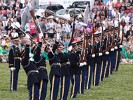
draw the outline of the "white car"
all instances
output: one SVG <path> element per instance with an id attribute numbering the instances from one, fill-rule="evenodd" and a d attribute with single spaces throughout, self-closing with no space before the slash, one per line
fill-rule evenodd
<path id="1" fill-rule="evenodd" d="M 61 9 L 59 10 L 55 13 L 56 15 L 65 19 L 66 19 L 70 20 L 70 16 L 69 12 L 65 9 Z"/>

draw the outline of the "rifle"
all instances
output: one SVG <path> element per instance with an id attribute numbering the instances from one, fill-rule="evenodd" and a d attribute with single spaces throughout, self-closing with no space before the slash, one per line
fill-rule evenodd
<path id="1" fill-rule="evenodd" d="M 92 56 L 94 59 L 95 55 L 95 45 L 94 47 L 95 39 L 95 34 L 94 36 L 95 30 L 93 26 L 92 33 Z"/>
<path id="2" fill-rule="evenodd" d="M 88 47 L 89 45 L 88 44 L 89 38 L 86 33 L 85 36 L 86 34 L 85 39 L 85 55 L 83 56 L 87 56 L 88 52 Z M 87 61 L 87 57 L 85 57 L 85 63 Z"/>
<path id="3" fill-rule="evenodd" d="M 114 51 L 115 44 L 114 40 L 115 36 L 115 28 L 113 27 L 112 26 L 111 33 L 113 32 L 113 34 L 111 46 L 111 51 Z M 112 32 L 112 30 L 113 30 L 113 31 Z"/>
<path id="4" fill-rule="evenodd" d="M 74 18 L 73 25 L 71 38 L 68 46 L 70 46 L 74 38 L 75 28 L 75 24 L 76 16 L 74 16 Z"/>
<path id="5" fill-rule="evenodd" d="M 116 42 L 116 46 L 120 45 L 119 44 L 120 36 L 120 24 L 119 22 L 118 29 L 118 33 L 116 33 L 116 40 L 117 38 Z"/>
<path id="6" fill-rule="evenodd" d="M 36 30 L 39 32 L 37 33 L 41 33 L 41 31 L 36 21 L 36 19 L 35 15 L 34 10 L 31 10 L 30 13 L 33 19 L 35 26 L 36 24 Z"/>
<path id="7" fill-rule="evenodd" d="M 108 48 L 109 44 L 109 40 L 110 41 L 109 37 L 109 33 L 107 31 L 107 35 L 106 46 L 106 53 L 108 56 L 109 52 L 109 46 Z"/>
<path id="8" fill-rule="evenodd" d="M 100 41 L 100 46 L 99 55 L 102 55 L 103 50 L 102 52 L 103 40 L 103 25 L 102 28 L 102 32 L 100 38 L 101 38 Z"/>
<path id="9" fill-rule="evenodd" d="M 122 28 L 122 35 L 121 44 L 122 46 L 124 34 L 124 28 L 126 24 L 125 21 L 123 21 L 121 22 Z"/>
<path id="10" fill-rule="evenodd" d="M 84 38 L 82 39 L 84 39 L 82 44 L 82 48 L 81 55 L 80 63 L 84 63 L 85 59 L 85 51 L 86 47 L 85 49 L 86 42 L 85 37 L 85 31 L 83 31 L 84 35 Z"/>

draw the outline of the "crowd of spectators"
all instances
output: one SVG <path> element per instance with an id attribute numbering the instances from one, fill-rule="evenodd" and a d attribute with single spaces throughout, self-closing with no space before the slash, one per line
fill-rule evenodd
<path id="1" fill-rule="evenodd" d="M 95 22 L 97 32 L 98 31 L 101 31 L 100 23 L 102 22 L 104 26 L 105 30 L 108 26 L 109 22 L 117 20 L 125 20 L 126 24 L 124 28 L 124 35 L 125 37 L 123 43 L 123 51 L 122 49 L 123 58 L 126 59 L 127 62 L 130 62 L 129 59 L 133 59 L 133 47 L 131 46 L 133 43 L 133 0 L 123 0 L 123 2 L 120 2 L 120 0 L 117 0 L 117 2 L 112 1 L 114 0 L 110 0 L 107 2 L 102 2 L 102 0 L 95 0 L 94 6 L 92 10 L 88 13 L 87 26 L 87 27 L 88 32 L 92 27 Z M 11 2 L 5 3 L 1 1 L 0 4 L 0 61 L 5 62 L 9 61 L 8 60 L 7 58 L 10 47 L 12 44 L 11 38 L 15 35 L 19 35 L 22 33 L 20 33 L 18 28 L 20 28 L 22 27 L 21 22 L 21 18 L 22 10 L 26 7 L 27 3 L 22 4 L 20 1 L 21 0 L 16 0 L 16 2 Z M 57 38 L 57 39 L 65 41 L 66 45 L 67 45 L 71 35 L 72 29 L 72 24 L 73 18 L 69 19 L 71 20 L 71 22 L 68 20 L 63 20 L 55 19 L 51 17 L 45 18 L 44 16 L 40 16 L 39 18 L 38 16 L 38 23 L 40 26 L 44 35 L 45 35 L 45 38 Z M 28 32 L 29 33 L 34 37 L 38 38 L 36 32 L 36 27 L 32 18 L 26 24 L 24 27 L 24 31 Z M 81 27 L 83 27 L 79 24 L 78 23 L 83 21 L 83 16 L 78 16 L 76 21 L 77 21 L 76 27 L 76 31 L 77 35 L 80 31 L 81 33 Z M 118 27 L 117 23 L 115 26 Z M 17 29 L 16 27 L 17 25 Z"/>

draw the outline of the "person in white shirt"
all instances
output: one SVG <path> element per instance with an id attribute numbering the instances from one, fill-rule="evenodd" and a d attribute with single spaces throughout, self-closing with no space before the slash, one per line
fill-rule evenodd
<path id="1" fill-rule="evenodd" d="M 47 24 L 46 25 L 46 29 L 48 34 L 48 38 L 54 38 L 55 30 L 55 22 L 53 21 L 53 17 L 51 15 L 48 20 L 49 20 Z"/>
<path id="2" fill-rule="evenodd" d="M 11 34 L 11 38 L 18 37 L 19 35 L 16 31 L 16 29 L 14 28 L 12 33 Z"/>
<path id="3" fill-rule="evenodd" d="M 30 32 L 30 27 L 29 23 L 31 23 L 31 20 L 29 20 L 28 23 L 27 22 L 24 28 L 26 32 Z"/>
<path id="4" fill-rule="evenodd" d="M 55 28 L 56 33 L 57 37 L 57 40 L 61 40 L 62 32 L 62 26 L 60 20 L 58 20 L 56 25 Z"/>
<path id="5" fill-rule="evenodd" d="M 4 29 L 6 27 L 8 22 L 6 17 L 3 17 L 3 21 L 2 21 Z"/>
<path id="6" fill-rule="evenodd" d="M 112 16 L 113 4 L 113 0 L 109 0 L 106 5 L 107 5 L 109 9 L 109 13 L 111 20 L 113 16 Z"/>
<path id="7" fill-rule="evenodd" d="M 130 18 L 127 14 L 126 12 L 123 17 L 120 19 L 123 20 L 126 22 L 129 22 Z"/>
<path id="8" fill-rule="evenodd" d="M 71 26 L 68 22 L 68 20 L 66 20 L 62 27 L 64 37 L 68 36 L 69 38 L 71 35 Z"/>
<path id="9" fill-rule="evenodd" d="M 127 22 L 124 28 L 124 34 L 128 33 L 126 32 L 130 30 L 130 26 L 128 22 Z"/>
<path id="10" fill-rule="evenodd" d="M 11 25 L 12 27 L 18 29 L 16 28 L 20 28 L 20 24 L 21 23 L 17 22 L 17 18 L 15 18 L 14 17 L 13 22 Z"/>

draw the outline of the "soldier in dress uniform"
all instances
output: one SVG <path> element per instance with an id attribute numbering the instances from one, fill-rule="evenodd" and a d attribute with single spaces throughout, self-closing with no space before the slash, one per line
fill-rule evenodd
<path id="1" fill-rule="evenodd" d="M 57 52 L 56 54 L 57 46 L 57 45 L 60 43 L 56 41 L 54 45 L 52 46 L 54 47 L 50 47 L 50 44 L 45 47 L 45 51 L 47 52 L 49 60 L 49 63 L 51 67 L 50 74 L 50 78 L 49 76 L 50 80 L 50 100 L 57 100 L 58 93 L 60 80 L 60 62 Z"/>
<path id="2" fill-rule="evenodd" d="M 69 61 L 70 59 L 70 65 L 71 79 L 72 85 L 70 97 L 73 98 L 75 98 L 76 97 L 78 92 L 79 92 L 79 85 L 80 85 L 79 81 L 79 77 L 81 72 L 80 71 L 79 64 L 80 66 L 80 52 L 76 51 L 78 50 L 77 43 L 74 43 L 72 49 L 71 53 L 70 54 Z"/>
<path id="3" fill-rule="evenodd" d="M 30 45 L 31 47 L 31 42 L 28 40 L 26 40 L 26 45 L 21 55 L 22 59 L 22 63 L 21 61 L 22 66 L 25 71 L 27 75 L 27 86 L 29 93 L 29 100 L 38 100 L 39 98 L 39 85 L 38 74 L 39 74 L 36 66 L 34 61 L 33 54 L 31 51 Z"/>
<path id="4" fill-rule="evenodd" d="M 13 91 L 17 91 L 18 77 L 18 75 L 20 67 L 20 50 L 18 46 L 19 46 L 19 38 L 18 37 L 14 37 L 12 38 L 13 42 L 13 46 L 11 48 L 9 52 L 9 61 L 10 75 L 10 90 Z"/>
<path id="5" fill-rule="evenodd" d="M 110 30 L 109 34 L 110 32 L 110 41 L 111 45 L 110 49 L 111 47 L 110 52 L 111 65 L 110 74 L 112 74 L 114 70 L 116 61 L 116 52 L 114 46 L 115 46 L 114 43 L 114 34 L 115 36 L 114 30 L 115 28 L 111 26 Z"/>
<path id="6" fill-rule="evenodd" d="M 92 55 L 92 50 L 91 37 L 93 36 L 90 36 L 90 41 L 89 39 L 88 47 L 87 60 L 87 65 L 88 65 L 86 77 L 86 84 L 85 82 L 86 86 L 85 85 L 86 89 L 90 89 L 91 88 L 91 84 L 93 76 L 94 62 L 94 57 Z"/>
<path id="7" fill-rule="evenodd" d="M 60 96 L 60 100 L 67 100 L 68 92 L 69 92 L 70 82 L 70 68 L 69 55 L 70 57 L 69 53 L 65 53 L 63 50 L 64 47 L 60 44 L 59 43 L 57 49 L 59 60 L 60 60 L 61 68 L 61 83 Z"/>
<path id="8" fill-rule="evenodd" d="M 37 67 L 37 69 L 39 73 L 38 77 L 39 81 L 39 85 L 40 83 L 39 88 L 39 100 L 45 100 L 47 92 L 47 88 L 48 78 L 46 66 L 46 62 L 45 58 L 41 56 L 41 54 L 42 42 L 39 42 L 33 49 L 35 63 Z"/>
<path id="9" fill-rule="evenodd" d="M 108 63 L 108 59 L 109 51 L 106 51 L 107 45 L 108 47 L 107 42 L 107 34 L 105 34 L 109 31 L 107 30 L 108 29 L 104 30 L 103 43 L 102 49 L 103 53 L 102 59 L 103 65 L 103 67 L 101 76 L 101 80 L 102 82 L 105 76 L 106 74 L 107 76 L 106 71 L 107 73 Z"/>
<path id="10" fill-rule="evenodd" d="M 85 79 L 87 71 L 87 66 L 86 57 L 86 53 L 87 51 L 85 46 L 84 48 L 81 46 L 85 44 L 79 44 L 78 48 L 79 46 L 78 52 L 80 52 L 80 65 L 79 65 L 81 72 L 79 78 L 80 76 L 79 80 L 80 78 L 79 82 L 80 82 L 79 92 L 80 94 L 84 94 L 85 84 Z M 85 39 L 84 43 L 86 41 Z M 84 38 L 85 38 L 85 37 L 84 36 Z M 84 54 L 83 55 L 83 53 L 84 53 Z M 84 61 L 81 61 L 82 60 Z"/>
<path id="11" fill-rule="evenodd" d="M 101 68 L 102 62 L 102 57 L 100 53 L 99 55 L 100 43 L 99 38 L 101 33 L 94 34 L 95 36 L 95 54 L 96 56 L 94 60 L 94 70 L 93 77 L 94 75 L 93 79 L 94 78 L 93 84 L 94 86 L 98 86 L 99 85 L 100 77 Z"/>
<path id="12" fill-rule="evenodd" d="M 115 27 L 115 49 L 116 57 L 116 61 L 114 70 L 116 70 L 118 63 L 118 50 L 119 52 L 118 48 L 119 44 L 118 45 L 119 40 L 120 42 L 119 33 L 118 34 L 119 30 L 118 27 Z"/>
<path id="13" fill-rule="evenodd" d="M 110 62 L 110 58 L 109 54 L 110 54 L 109 50 L 110 44 L 110 39 L 108 33 L 109 35 L 109 30 L 107 29 L 103 32 L 106 32 L 104 34 L 104 38 L 103 45 L 104 43 L 103 48 L 103 52 L 104 50 L 103 54 L 103 58 L 104 56 L 103 61 L 103 69 L 101 81 L 104 80 L 102 79 L 109 76 L 109 74 Z M 105 59 L 104 60 L 104 58 L 105 58 Z"/>

